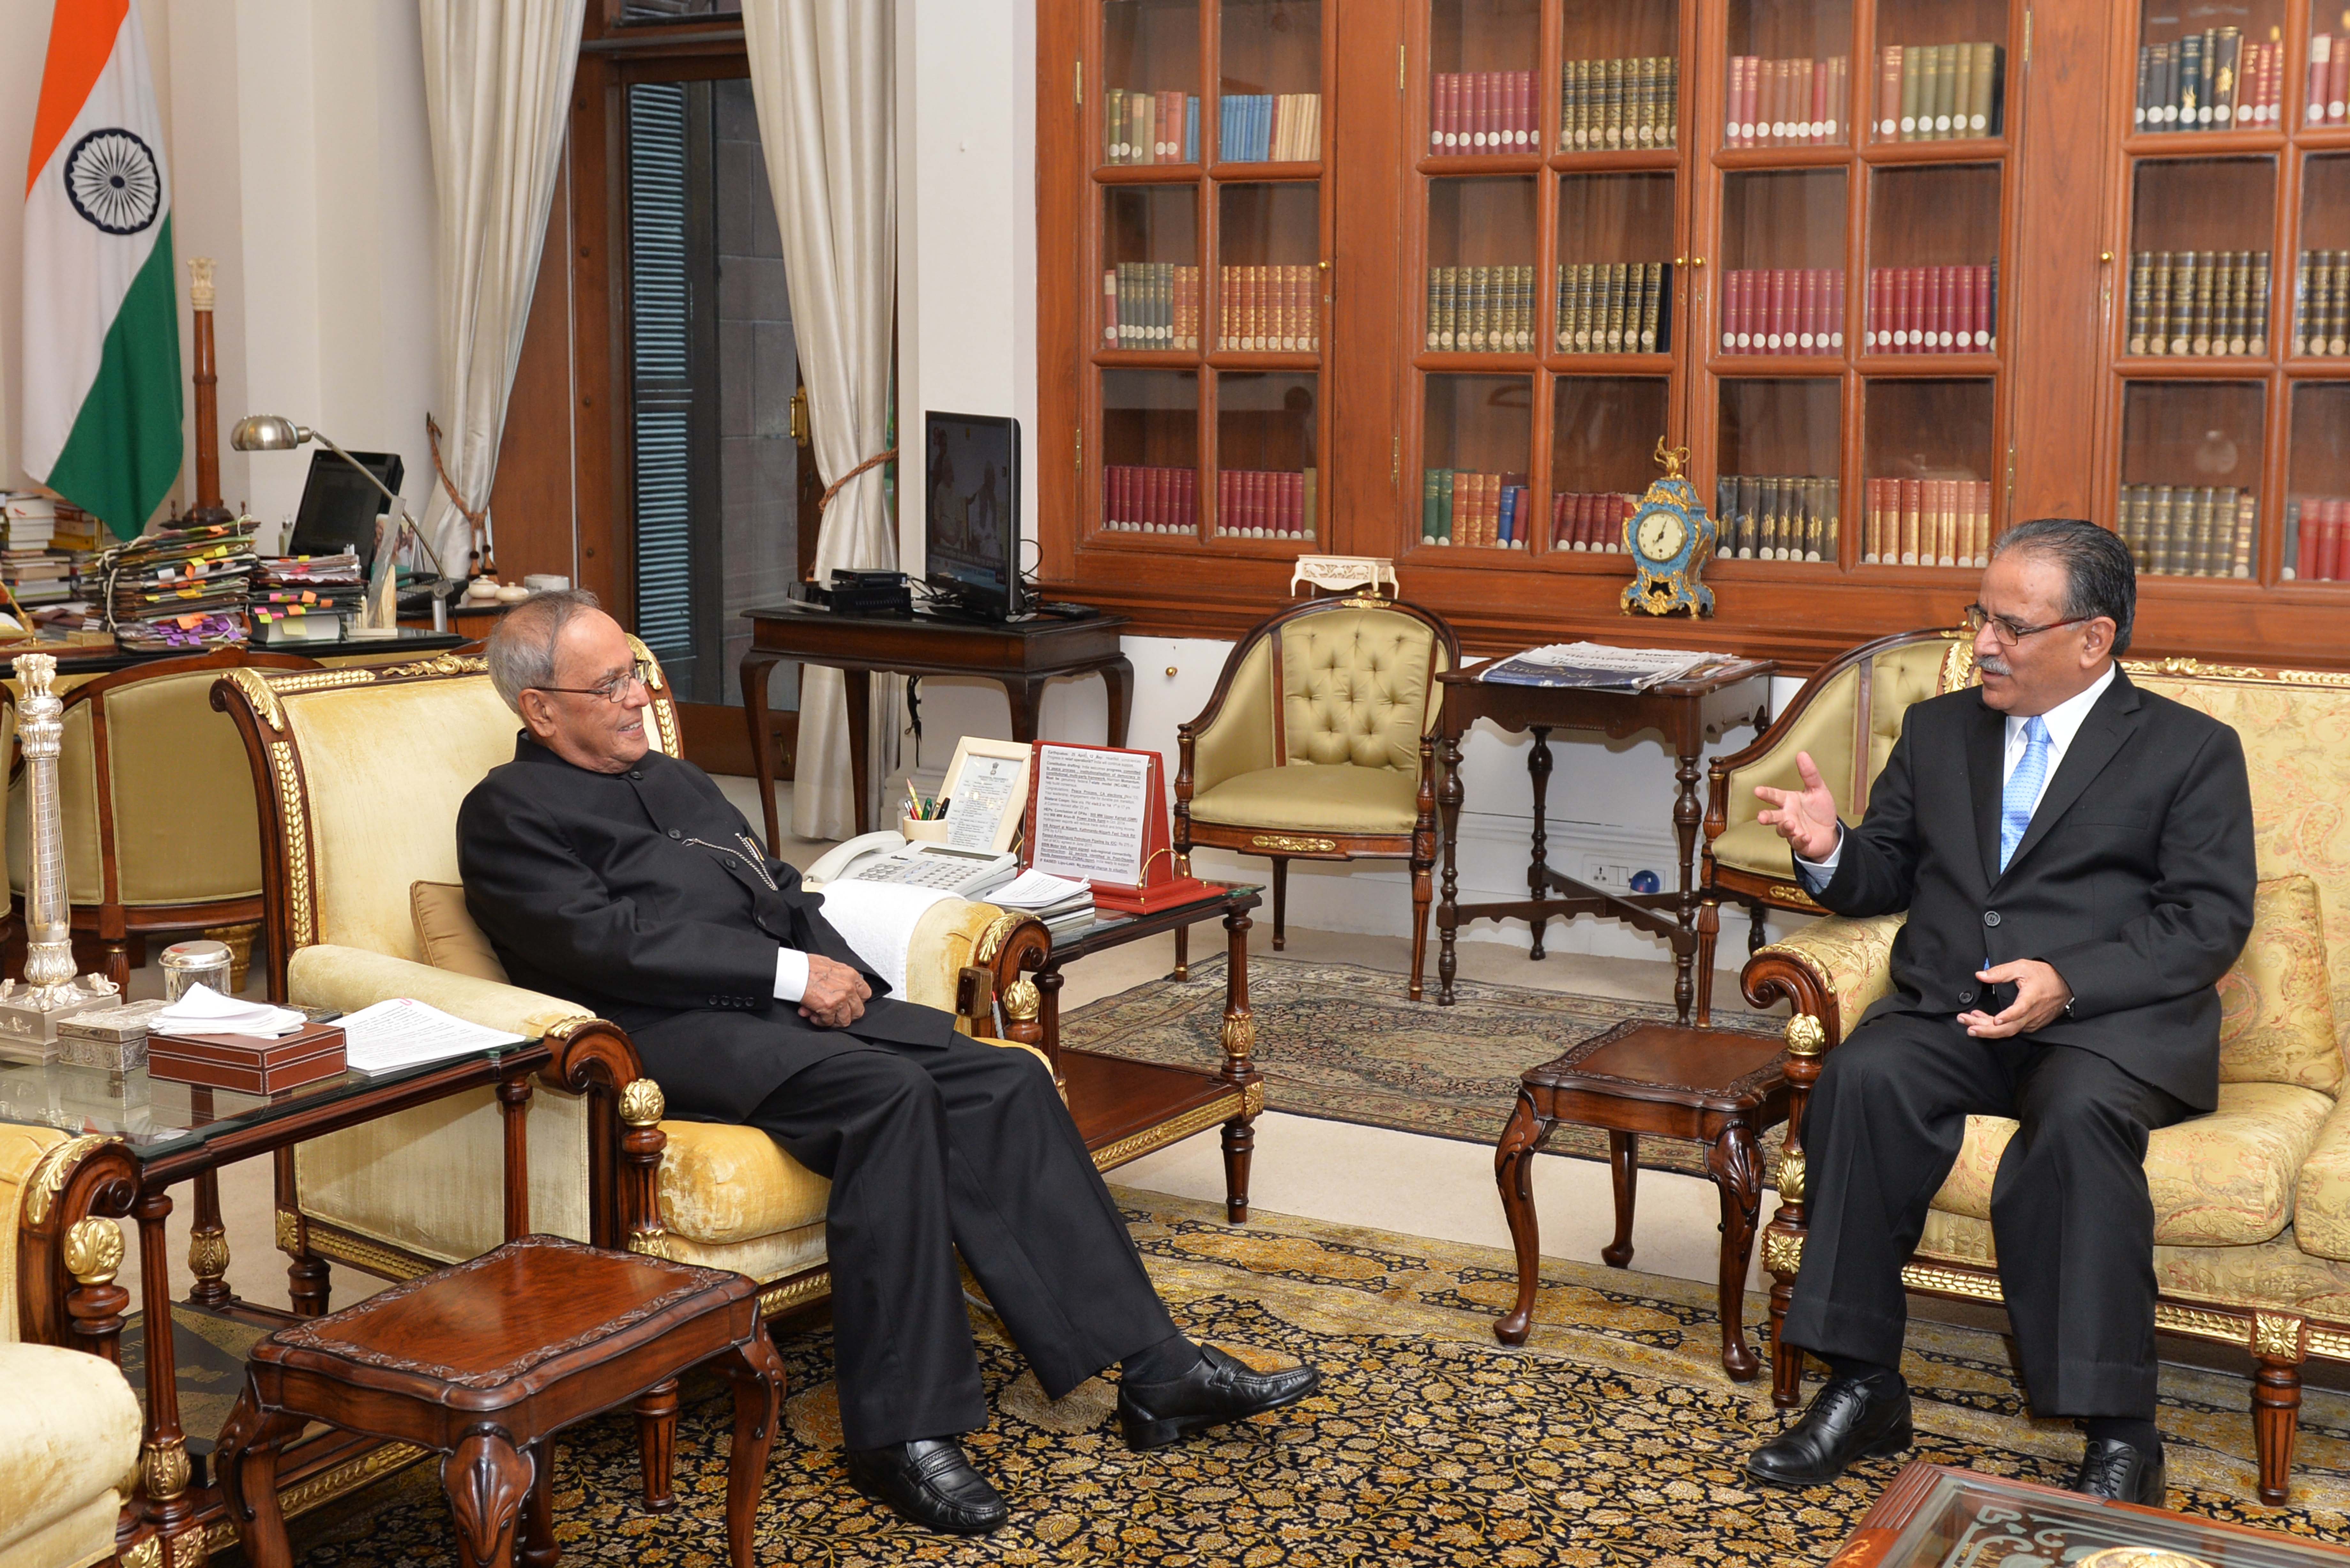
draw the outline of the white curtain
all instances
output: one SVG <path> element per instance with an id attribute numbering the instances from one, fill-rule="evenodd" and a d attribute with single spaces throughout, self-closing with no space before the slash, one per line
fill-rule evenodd
<path id="1" fill-rule="evenodd" d="M 435 475 L 427 533 L 450 573 L 463 574 L 473 538 L 465 513 L 486 509 L 567 128 L 569 103 L 588 0 L 421 0 L 424 78 L 438 205 L 439 384 L 436 414 L 442 462 L 464 502 L 461 510 Z"/>
<path id="2" fill-rule="evenodd" d="M 812 442 L 819 472 L 828 486 L 886 447 L 896 275 L 895 7 L 889 0 L 743 0 L 745 41 L 764 156 L 782 236 L 797 348 L 808 393 Z M 802 837 L 839 838 L 855 831 L 842 680 L 837 671 L 811 666 L 803 670 L 792 831 Z M 894 568 L 897 554 L 878 465 L 846 483 L 824 512 L 814 562 L 820 581 L 837 567 Z M 871 734 L 885 738 L 895 732 L 894 682 L 879 682 Z"/>

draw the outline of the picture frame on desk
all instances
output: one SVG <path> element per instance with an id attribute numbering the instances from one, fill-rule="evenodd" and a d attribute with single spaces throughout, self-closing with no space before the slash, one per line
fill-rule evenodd
<path id="1" fill-rule="evenodd" d="M 957 847 L 1006 854 L 1022 838 L 1032 791 L 1032 743 L 965 735 L 959 740 L 939 793 L 948 804 L 944 840 Z M 984 822 L 973 823 L 971 813 L 985 811 Z M 965 803 L 963 817 L 957 818 L 957 802 Z"/>

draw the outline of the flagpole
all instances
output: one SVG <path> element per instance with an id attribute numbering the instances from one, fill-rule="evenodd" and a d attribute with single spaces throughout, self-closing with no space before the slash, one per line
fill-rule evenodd
<path id="1" fill-rule="evenodd" d="M 213 315 L 215 295 L 212 258 L 190 258 L 194 400 L 193 429 L 195 497 L 185 521 L 197 525 L 226 524 L 235 519 L 224 506 L 220 494 Z"/>

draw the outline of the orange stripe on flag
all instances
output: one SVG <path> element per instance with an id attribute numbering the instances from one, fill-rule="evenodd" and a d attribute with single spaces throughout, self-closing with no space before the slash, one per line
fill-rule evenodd
<path id="1" fill-rule="evenodd" d="M 32 137 L 27 178 L 28 193 L 83 106 L 109 60 L 129 8 L 130 0 L 56 0 L 45 72 Z"/>

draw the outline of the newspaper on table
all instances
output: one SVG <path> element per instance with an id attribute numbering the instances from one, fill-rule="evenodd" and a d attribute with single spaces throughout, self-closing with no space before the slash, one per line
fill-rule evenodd
<path id="1" fill-rule="evenodd" d="M 1730 656 L 1710 651 L 1628 648 L 1583 641 L 1540 647 L 1484 666 L 1480 679 L 1491 682 L 1545 687 L 1617 690 L 1637 692 L 1686 676 L 1702 668 L 1727 661 Z"/>

